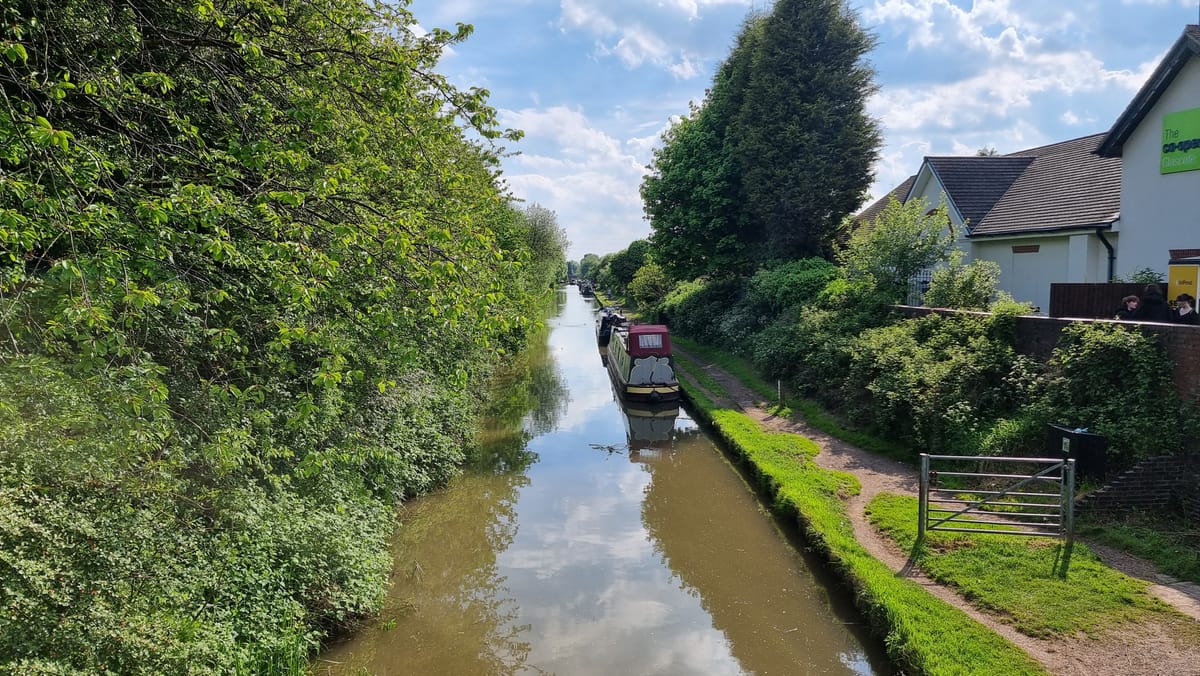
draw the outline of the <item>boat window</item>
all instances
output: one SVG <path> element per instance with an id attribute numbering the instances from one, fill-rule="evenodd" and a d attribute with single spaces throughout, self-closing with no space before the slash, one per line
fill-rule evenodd
<path id="1" fill-rule="evenodd" d="M 662 334 L 643 334 L 638 336 L 640 348 L 645 349 L 662 348 Z"/>

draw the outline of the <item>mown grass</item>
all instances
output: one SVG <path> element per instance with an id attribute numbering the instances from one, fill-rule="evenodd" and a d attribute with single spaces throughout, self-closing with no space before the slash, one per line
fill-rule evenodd
<path id="1" fill-rule="evenodd" d="M 1155 613 L 1175 612 L 1150 594 L 1146 582 L 1129 577 L 1103 564 L 1085 545 L 1046 538 L 928 531 L 924 542 L 916 546 L 918 500 L 914 497 L 883 493 L 875 497 L 867 508 L 870 521 L 913 555 L 914 560 L 931 578 L 956 589 L 978 606 L 1008 618 L 1007 622 L 1026 635 L 1041 638 L 1088 634 L 1125 622 L 1142 620 Z"/>
<path id="2" fill-rule="evenodd" d="M 1098 516 L 1089 518 L 1077 527 L 1080 535 L 1139 556 L 1153 562 L 1160 571 L 1176 578 L 1200 584 L 1200 528 L 1182 518 L 1136 511 L 1118 516 Z"/>
<path id="3" fill-rule="evenodd" d="M 821 468 L 812 461 L 819 449 L 815 443 L 799 435 L 764 432 L 758 423 L 744 414 L 714 407 L 709 399 L 694 387 L 684 389 L 701 419 L 709 422 L 732 451 L 746 461 L 778 511 L 798 520 L 811 547 L 822 553 L 855 594 L 857 604 L 876 632 L 881 634 L 890 659 L 906 673 L 940 675 L 979 674 L 1044 674 L 1042 667 L 1021 650 L 949 604 L 934 597 L 912 581 L 896 576 L 886 565 L 872 557 L 856 539 L 843 502 L 861 489 L 855 476 Z M 687 375 L 701 370 L 685 358 L 678 360 Z"/>

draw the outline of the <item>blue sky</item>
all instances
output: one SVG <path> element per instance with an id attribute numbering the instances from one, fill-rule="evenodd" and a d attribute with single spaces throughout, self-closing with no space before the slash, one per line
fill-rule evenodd
<path id="1" fill-rule="evenodd" d="M 568 257 L 615 252 L 650 233 L 637 190 L 663 130 L 694 101 L 699 102 L 751 9 L 770 9 L 767 0 L 414 0 L 408 5 L 422 29 L 472 23 L 475 35 L 444 55 L 438 69 L 460 87 L 486 87 L 504 126 L 524 130 L 525 138 L 507 148 L 516 153 L 504 160 L 504 178 L 515 197 L 553 210 L 572 243 Z M 918 169 L 924 156 L 970 154 L 985 146 L 1006 153 L 1108 130 L 1187 23 L 1200 21 L 1199 0 L 850 0 L 862 26 L 879 39 L 869 58 L 880 90 L 868 101 L 868 112 L 881 123 L 884 141 L 870 195 L 879 197 Z"/>

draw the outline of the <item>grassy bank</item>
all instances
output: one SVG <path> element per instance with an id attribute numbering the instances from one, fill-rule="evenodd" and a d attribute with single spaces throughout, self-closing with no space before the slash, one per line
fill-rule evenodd
<path id="1" fill-rule="evenodd" d="M 916 545 L 917 501 L 914 497 L 882 494 L 873 499 L 868 510 L 872 522 L 913 555 L 920 567 L 934 580 L 955 588 L 977 605 L 1007 617 L 1007 622 L 1026 635 L 1042 638 L 1080 634 L 1092 634 L 1128 621 L 1145 621 L 1155 614 L 1175 615 L 1172 609 L 1148 593 L 1148 583 L 1125 575 L 1103 564 L 1085 545 L 1041 538 L 938 532 L 927 533 L 925 543 Z"/>
<path id="2" fill-rule="evenodd" d="M 787 411 L 777 410 L 782 416 L 795 411 L 810 425 L 833 437 L 869 451 L 910 465 L 913 455 L 907 447 L 884 440 L 865 432 L 849 428 L 827 412 L 818 404 L 810 400 L 791 396 L 785 390 L 780 403 L 779 385 L 769 383 L 763 379 L 749 362 L 726 352 L 708 347 L 686 338 L 672 335 L 672 341 L 688 352 L 718 366 L 736 377 L 765 401 L 772 402 L 779 408 L 781 404 Z"/>
<path id="3" fill-rule="evenodd" d="M 763 490 L 770 494 L 775 510 L 799 521 L 811 546 L 822 553 L 855 594 L 857 604 L 876 632 L 881 635 L 890 658 L 905 672 L 925 674 L 1041 674 L 1045 671 L 1021 650 L 909 580 L 896 577 L 886 565 L 872 557 L 855 538 L 843 500 L 859 491 L 858 481 L 851 475 L 819 468 L 812 460 L 819 450 L 814 442 L 798 435 L 764 432 L 756 421 L 741 413 L 716 407 L 708 396 L 694 386 L 684 389 L 700 418 L 707 421 L 733 452 L 751 466 Z M 697 365 L 680 358 L 680 369 L 686 376 L 702 372 Z M 700 379 L 715 396 L 723 395 L 715 381 Z"/>

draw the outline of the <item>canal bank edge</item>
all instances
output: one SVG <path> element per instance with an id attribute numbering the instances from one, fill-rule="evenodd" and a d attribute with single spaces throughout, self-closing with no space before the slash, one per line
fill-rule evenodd
<path id="1" fill-rule="evenodd" d="M 718 406 L 700 384 L 696 360 L 683 353 L 680 370 L 683 377 L 683 394 L 700 420 L 711 426 L 729 450 L 746 464 L 776 511 L 798 522 L 810 546 L 821 555 L 854 595 L 854 601 L 875 633 L 881 637 L 890 660 L 902 671 L 915 674 L 1047 674 L 1046 670 L 1025 651 L 949 603 L 933 595 L 913 580 L 897 576 L 886 564 L 873 557 L 858 540 L 846 511 L 845 499 L 858 491 L 858 480 L 846 473 L 821 468 L 812 460 L 820 448 L 812 441 L 798 434 L 764 431 L 758 422 L 738 410 Z"/>

